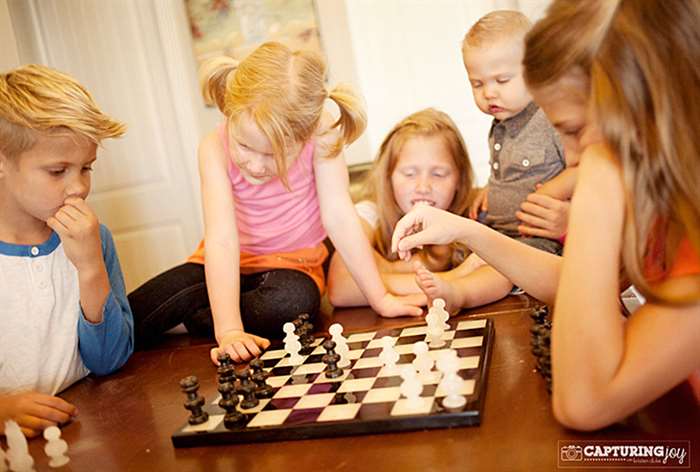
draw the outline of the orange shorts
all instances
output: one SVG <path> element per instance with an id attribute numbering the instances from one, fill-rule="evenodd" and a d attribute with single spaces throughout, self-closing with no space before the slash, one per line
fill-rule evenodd
<path id="1" fill-rule="evenodd" d="M 310 248 L 305 248 L 290 252 L 263 254 L 240 253 L 240 274 L 249 274 L 276 269 L 288 269 L 297 270 L 311 276 L 323 296 L 325 289 L 325 276 L 323 270 L 323 264 L 328 255 L 328 250 L 322 241 L 317 246 Z M 188 258 L 188 262 L 203 264 L 205 255 L 204 241 L 202 240 L 193 254 Z"/>

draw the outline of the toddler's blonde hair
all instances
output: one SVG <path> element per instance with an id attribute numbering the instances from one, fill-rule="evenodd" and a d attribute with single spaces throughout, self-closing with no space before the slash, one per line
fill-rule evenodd
<path id="1" fill-rule="evenodd" d="M 30 64 L 0 75 L 0 150 L 7 158 L 13 158 L 32 148 L 36 142 L 39 133 L 54 134 L 69 132 L 82 136 L 98 145 L 103 139 L 118 137 L 125 133 L 126 127 L 103 113 L 97 106 L 89 92 L 72 77 L 48 67 L 42 65 Z"/>
<path id="2" fill-rule="evenodd" d="M 360 100 L 348 87 L 339 86 L 329 92 L 325 87 L 326 65 L 322 58 L 312 51 L 293 51 L 280 43 L 268 42 L 260 46 L 239 64 L 232 58 L 223 56 L 210 59 L 200 67 L 200 82 L 206 103 L 216 105 L 234 126 L 244 116 L 250 117 L 270 141 L 279 176 L 286 183 L 286 149 L 294 143 L 302 143 L 310 139 L 317 129 L 323 110 L 323 102 L 329 98 L 337 104 L 340 111 L 340 118 L 331 127 L 340 127 L 343 135 L 330 152 L 329 156 L 336 156 L 344 146 L 356 140 L 366 128 L 366 116 Z"/>
<path id="3" fill-rule="evenodd" d="M 470 47 L 477 47 L 487 46 L 491 43 L 503 39 L 507 39 L 522 40 L 532 26 L 531 22 L 523 13 L 513 10 L 497 10 L 489 13 L 480 18 L 468 31 L 463 39 L 462 46 L 463 51 Z"/>

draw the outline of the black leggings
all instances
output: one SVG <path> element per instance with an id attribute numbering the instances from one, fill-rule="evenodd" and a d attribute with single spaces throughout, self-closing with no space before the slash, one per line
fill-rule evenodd
<path id="1" fill-rule="evenodd" d="M 147 347 L 161 338 L 161 334 L 183 322 L 190 334 L 214 338 L 214 326 L 207 291 L 203 264 L 186 263 L 169 270 L 151 279 L 128 295 L 134 317 L 136 349 Z M 310 276 L 299 271 L 287 269 L 275 269 L 269 271 L 240 276 L 240 309 L 243 324 L 246 332 L 273 339 L 283 338 L 282 324 L 294 320 L 300 313 L 309 313 L 314 319 L 320 307 L 320 291 Z"/>

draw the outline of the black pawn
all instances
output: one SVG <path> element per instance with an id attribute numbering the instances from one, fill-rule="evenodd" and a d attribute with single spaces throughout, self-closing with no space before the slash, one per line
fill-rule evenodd
<path id="1" fill-rule="evenodd" d="M 336 344 L 333 340 L 329 339 L 323 343 L 323 347 L 327 352 L 322 358 L 323 363 L 327 364 L 325 374 L 327 378 L 335 378 L 340 377 L 343 373 L 343 369 L 338 367 L 337 363 L 340 359 L 340 355 L 334 351 Z"/>
<path id="2" fill-rule="evenodd" d="M 258 358 L 257 358 L 250 362 L 250 366 L 252 369 L 252 373 L 251 377 L 256 386 L 255 392 L 256 398 L 270 398 L 273 393 L 273 388 L 265 382 L 270 373 L 263 370 L 264 362 Z"/>
<path id="3" fill-rule="evenodd" d="M 219 385 L 223 384 L 228 382 L 233 383 L 235 382 L 235 376 L 233 363 L 228 353 L 220 353 L 217 357 L 219 364 L 218 369 L 217 367 L 218 381 Z"/>
<path id="4" fill-rule="evenodd" d="M 233 429 L 242 426 L 247 417 L 236 408 L 239 402 L 238 395 L 235 393 L 233 384 L 230 382 L 225 382 L 220 384 L 218 390 L 222 397 L 218 404 L 223 409 L 227 412 L 224 417 L 224 426 L 228 429 Z"/>
<path id="5" fill-rule="evenodd" d="M 299 318 L 302 322 L 303 330 L 303 337 L 301 340 L 303 346 L 310 347 L 314 341 L 313 332 L 314 327 L 310 320 L 310 316 L 308 313 L 304 313 L 299 316 Z"/>
<path id="6" fill-rule="evenodd" d="M 183 393 L 187 394 L 187 400 L 183 406 L 192 413 L 187 422 L 192 425 L 202 424 L 208 420 L 208 413 L 202 409 L 205 401 L 204 397 L 198 395 L 199 383 L 197 376 L 189 376 L 180 380 L 180 387 Z"/>
<path id="7" fill-rule="evenodd" d="M 253 408 L 259 404 L 259 401 L 255 394 L 256 387 L 250 379 L 250 371 L 246 368 L 236 373 L 236 377 L 240 380 L 240 391 L 244 397 L 240 403 L 241 409 L 249 409 Z"/>

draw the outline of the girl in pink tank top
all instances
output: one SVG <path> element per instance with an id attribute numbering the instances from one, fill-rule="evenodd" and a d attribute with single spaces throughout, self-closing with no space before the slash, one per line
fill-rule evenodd
<path id="1" fill-rule="evenodd" d="M 177 321 L 184 322 L 189 331 L 216 336 L 218 346 L 210 355 L 218 365 L 218 356 L 225 353 L 238 363 L 260 355 L 270 342 L 264 337 L 282 337 L 282 325 L 306 311 L 315 316 L 324 282 L 322 264 L 327 254 L 323 242 L 326 232 L 371 306 L 382 316 L 421 315 L 422 309 L 390 294 L 384 286 L 348 192 L 348 175 L 344 159 L 338 156 L 344 146 L 354 141 L 365 130 L 366 116 L 355 94 L 340 86 L 329 92 L 325 88 L 326 66 L 319 56 L 310 52 L 289 50 L 285 45 L 270 42 L 262 45 L 239 64 L 227 57 L 209 59 L 200 72 L 205 100 L 218 106 L 227 121 L 204 138 L 198 151 L 205 225 L 204 241 L 188 263 L 164 273 L 132 294 L 137 330 L 145 343 Z M 328 97 L 336 103 L 340 117 L 332 120 L 323 110 Z"/>

